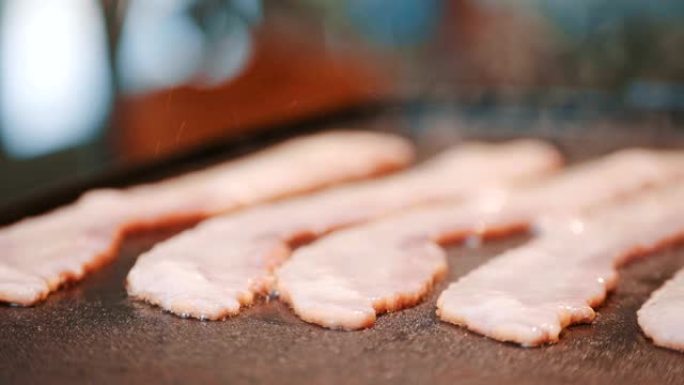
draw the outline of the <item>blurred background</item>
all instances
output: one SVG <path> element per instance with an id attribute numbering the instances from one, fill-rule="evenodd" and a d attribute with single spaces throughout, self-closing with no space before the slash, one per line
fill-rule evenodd
<path id="1" fill-rule="evenodd" d="M 26 194 L 121 165 L 145 164 L 216 141 L 287 123 L 357 107 L 396 104 L 408 106 L 446 106 L 452 120 L 437 119 L 442 133 L 460 129 L 458 122 L 496 117 L 524 133 L 534 123 L 557 130 L 574 130 L 591 138 L 594 130 L 581 129 L 589 119 L 637 118 L 642 135 L 657 135 L 663 128 L 681 130 L 684 107 L 684 3 L 680 0 L 353 0 L 297 0 L 271 1 L 249 0 L 0 0 L 0 199 L 7 203 Z"/>

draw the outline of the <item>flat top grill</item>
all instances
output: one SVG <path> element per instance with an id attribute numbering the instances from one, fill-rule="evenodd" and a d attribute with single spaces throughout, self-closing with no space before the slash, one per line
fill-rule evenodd
<path id="1" fill-rule="evenodd" d="M 119 384 L 175 383 L 288 384 L 318 383 L 335 384 L 409 384 L 422 383 L 445 384 L 564 384 L 568 383 L 605 384 L 684 383 L 684 354 L 654 347 L 641 333 L 636 322 L 636 312 L 652 291 L 684 264 L 684 250 L 673 248 L 622 268 L 620 284 L 599 310 L 594 324 L 570 327 L 557 345 L 531 349 L 496 342 L 437 320 L 434 310 L 437 296 L 449 283 L 503 250 L 527 241 L 527 235 L 491 242 L 474 249 L 461 246 L 449 249 L 449 274 L 418 307 L 378 317 L 376 326 L 368 330 L 353 332 L 331 331 L 302 322 L 281 302 L 263 300 L 240 315 L 224 322 L 205 322 L 182 319 L 127 298 L 123 284 L 126 275 L 138 255 L 155 243 L 179 230 L 175 229 L 135 236 L 127 240 L 117 261 L 94 273 L 81 283 L 59 291 L 42 304 L 29 309 L 0 306 L 0 383 L 37 383 L 70 384 L 78 383 Z M 506 131 L 497 137 L 528 135 L 553 138 L 573 160 L 601 154 L 610 149 L 637 144 L 671 146 L 684 143 L 681 132 L 653 136 L 647 131 L 616 131 L 612 141 L 572 137 L 562 133 L 530 130 L 521 132 Z M 405 131 L 413 133 L 427 155 L 433 152 L 437 142 L 444 144 L 439 129 L 428 131 L 400 125 Z M 390 114 L 367 125 L 372 128 L 400 122 L 403 115 Z M 475 136 L 494 137 L 490 131 L 479 129 L 472 132 L 461 130 L 449 140 Z"/>

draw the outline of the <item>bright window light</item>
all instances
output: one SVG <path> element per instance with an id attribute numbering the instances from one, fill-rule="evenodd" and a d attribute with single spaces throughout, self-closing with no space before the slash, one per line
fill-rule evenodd
<path id="1" fill-rule="evenodd" d="M 4 0 L 1 24 L 2 30 L 0 69 L 1 112 L 0 138 L 6 152 L 11 156 L 23 158 L 45 154 L 89 140 L 96 134 L 109 110 L 111 87 L 107 60 L 106 37 L 102 13 L 94 0 L 65 0 L 55 1 L 33 0 Z"/>

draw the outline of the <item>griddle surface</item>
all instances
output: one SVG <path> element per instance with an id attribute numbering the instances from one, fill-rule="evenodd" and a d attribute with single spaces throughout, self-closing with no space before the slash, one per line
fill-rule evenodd
<path id="1" fill-rule="evenodd" d="M 524 237 L 491 243 L 479 249 L 455 248 L 450 251 L 450 274 L 424 303 L 415 308 L 381 316 L 374 328 L 357 332 L 330 331 L 301 322 L 279 301 L 258 304 L 239 316 L 224 322 L 205 322 L 181 319 L 146 305 L 127 300 L 122 282 L 135 257 L 160 236 L 145 236 L 128 241 L 119 261 L 94 274 L 84 282 L 55 294 L 45 303 L 34 308 L 0 308 L 0 383 L 105 384 L 191 383 L 328 384 L 414 384 L 418 383 L 457 384 L 608 384 L 681 383 L 684 378 L 684 355 L 652 346 L 638 330 L 635 313 L 651 291 L 680 266 L 684 265 L 684 252 L 672 251 L 661 253 L 624 269 L 620 285 L 599 310 L 599 317 L 593 325 L 571 327 L 557 345 L 530 350 L 496 342 L 439 321 L 434 314 L 436 297 L 449 281 L 465 273 L 496 253 L 524 241 Z"/>

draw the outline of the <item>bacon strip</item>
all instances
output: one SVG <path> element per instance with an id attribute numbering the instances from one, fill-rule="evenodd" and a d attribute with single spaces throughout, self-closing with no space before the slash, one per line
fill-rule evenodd
<path id="1" fill-rule="evenodd" d="M 465 326 L 469 329 L 501 341 L 510 341 L 526 346 L 535 346 L 558 341 L 561 331 L 571 324 L 591 322 L 595 316 L 594 309 L 604 301 L 608 291 L 616 286 L 618 277 L 617 268 L 633 258 L 651 252 L 682 238 L 684 234 L 684 184 L 679 186 L 641 195 L 636 198 L 584 216 L 559 220 L 540 237 L 521 247 L 508 251 L 462 278 L 443 292 L 438 301 L 438 313 L 442 320 Z M 662 322 L 665 318 L 654 317 L 654 308 L 642 313 L 647 326 L 660 324 L 647 321 Z M 681 323 L 671 330 L 682 330 Z"/>
<path id="2" fill-rule="evenodd" d="M 366 225 L 339 232 L 309 246 L 299 249 L 277 272 L 277 285 L 281 298 L 290 304 L 297 315 L 306 321 L 326 327 L 351 330 L 372 326 L 378 313 L 397 310 L 417 304 L 447 268 L 444 251 L 437 246 L 461 241 L 470 236 L 493 236 L 526 229 L 532 222 L 544 227 L 554 227 L 555 220 L 539 220 L 544 215 L 554 213 L 571 212 L 609 201 L 623 195 L 635 193 L 649 186 L 666 184 L 674 178 L 684 178 L 684 155 L 652 152 L 641 150 L 628 150 L 577 167 L 542 183 L 508 193 L 501 192 L 488 194 L 465 204 L 444 204 L 415 210 Z M 440 309 L 444 318 L 448 316 L 442 299 Z"/>
<path id="3" fill-rule="evenodd" d="M 138 229 L 185 222 L 277 198 L 305 192 L 332 184 L 357 179 L 392 170 L 410 163 L 413 158 L 412 146 L 403 139 L 385 134 L 365 132 L 330 132 L 291 140 L 267 150 L 203 170 L 160 182 L 122 190 L 97 190 L 86 194 L 75 203 L 40 216 L 27 219 L 0 229 L 0 301 L 23 305 L 31 305 L 43 299 L 67 280 L 81 280 L 88 270 L 94 269 L 114 256 L 124 233 Z"/>
<path id="4" fill-rule="evenodd" d="M 127 285 L 129 294 L 182 316 L 214 320 L 237 314 L 241 307 L 252 303 L 256 294 L 269 292 L 272 284 L 272 269 L 289 256 L 292 247 L 304 240 L 311 240 L 337 229 L 366 221 L 416 204 L 460 198 L 471 195 L 482 188 L 541 174 L 559 166 L 560 155 L 546 143 L 523 140 L 502 144 L 469 144 L 458 147 L 415 169 L 399 175 L 322 192 L 317 194 L 258 207 L 232 215 L 216 218 L 159 245 L 140 257 L 128 276 Z"/>
<path id="5" fill-rule="evenodd" d="M 663 285 L 660 289 L 656 290 L 645 304 L 641 308 L 637 313 L 639 325 L 643 331 L 656 345 L 676 350 L 684 351 L 684 269 L 682 269 L 670 280 Z M 684 212 L 679 212 L 680 220 L 684 220 Z M 679 199 L 684 200 L 684 196 Z"/>

